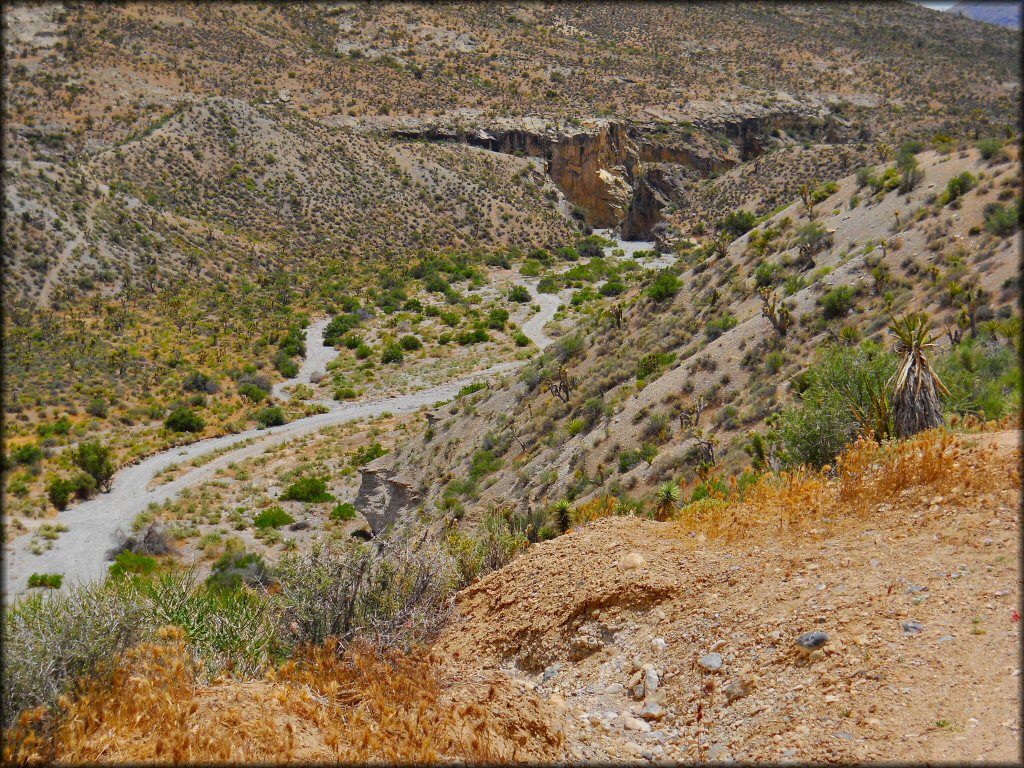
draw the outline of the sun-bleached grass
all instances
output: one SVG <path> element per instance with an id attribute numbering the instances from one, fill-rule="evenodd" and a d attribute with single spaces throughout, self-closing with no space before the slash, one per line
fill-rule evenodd
<path id="1" fill-rule="evenodd" d="M 684 507 L 676 517 L 677 532 L 682 535 L 703 534 L 706 538 L 734 541 L 758 532 L 794 535 L 820 535 L 850 521 L 869 519 L 886 504 L 893 506 L 910 496 L 911 500 L 969 490 L 982 491 L 1005 485 L 1009 481 L 1019 485 L 1019 472 L 1014 462 L 994 462 L 994 449 L 942 429 L 926 431 L 909 440 L 880 443 L 862 437 L 843 452 L 834 464 L 817 471 L 803 467 L 790 471 L 765 474 L 743 495 L 716 494 Z"/>
<path id="2" fill-rule="evenodd" d="M 279 669 L 251 682 L 225 681 L 204 687 L 202 665 L 195 662 L 180 628 L 162 628 L 159 641 L 140 645 L 127 652 L 109 678 L 89 681 L 78 696 L 61 701 L 64 717 L 52 727 L 41 709 L 25 712 L 5 740 L 4 763 L 71 762 L 284 762 L 333 761 L 355 763 L 370 761 L 426 763 L 452 758 L 473 762 L 495 760 L 497 745 L 491 743 L 486 705 L 457 708 L 443 701 L 439 661 L 424 651 L 384 651 L 368 643 L 355 642 L 342 653 L 333 639 L 321 647 L 303 649 Z"/>

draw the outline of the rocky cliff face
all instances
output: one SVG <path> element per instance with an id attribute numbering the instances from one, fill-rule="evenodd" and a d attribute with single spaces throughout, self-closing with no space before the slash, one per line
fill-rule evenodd
<path id="1" fill-rule="evenodd" d="M 406 127 L 390 132 L 398 138 L 456 141 L 507 154 L 521 154 L 542 159 L 549 176 L 571 203 L 585 210 L 589 224 L 601 228 L 619 228 L 624 239 L 650 239 L 664 207 L 683 192 L 680 182 L 689 170 L 699 178 L 724 171 L 739 162 L 759 155 L 776 136 L 791 132 L 803 138 L 830 141 L 844 140 L 843 124 L 836 120 L 780 112 L 748 116 L 731 114 L 693 125 L 648 126 L 609 121 L 574 130 L 529 125 L 464 129 L 450 126 Z"/>

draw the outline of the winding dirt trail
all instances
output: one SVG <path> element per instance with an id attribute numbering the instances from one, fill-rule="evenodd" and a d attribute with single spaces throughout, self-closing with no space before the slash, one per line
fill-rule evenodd
<path id="1" fill-rule="evenodd" d="M 69 527 L 53 543 L 52 548 L 38 555 L 29 552 L 30 536 L 21 536 L 5 546 L 6 571 L 2 601 L 8 603 L 26 591 L 28 577 L 33 573 L 63 574 L 65 586 L 102 579 L 108 567 L 106 552 L 129 530 L 133 521 L 150 503 L 161 503 L 178 495 L 181 491 L 213 477 L 217 470 L 231 463 L 256 455 L 272 446 L 332 426 L 389 413 L 406 414 L 454 397 L 460 389 L 476 380 L 516 370 L 524 363 L 516 361 L 499 364 L 438 385 L 400 396 L 345 403 L 324 402 L 331 410 L 268 429 L 256 429 L 209 439 L 157 453 L 116 473 L 111 491 L 62 511 L 52 522 Z M 297 377 L 274 387 L 276 397 L 288 397 L 283 388 L 309 382 L 310 373 L 324 369 L 335 350 L 324 347 L 322 334 L 329 320 L 320 320 L 306 329 L 307 356 Z M 535 281 L 523 281 L 541 310 L 523 324 L 522 331 L 542 350 L 553 341 L 542 330 L 562 304 L 558 295 L 537 293 Z M 216 458 L 156 487 L 149 487 L 153 478 L 167 467 L 223 450 Z"/>

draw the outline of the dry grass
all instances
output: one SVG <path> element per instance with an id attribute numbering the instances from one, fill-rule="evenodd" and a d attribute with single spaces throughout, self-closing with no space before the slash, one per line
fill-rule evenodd
<path id="1" fill-rule="evenodd" d="M 137 763 L 228 762 L 434 762 L 456 759 L 475 763 L 539 757 L 547 753 L 521 752 L 525 734 L 536 738 L 542 750 L 561 743 L 533 722 L 516 723 L 515 708 L 519 695 L 500 694 L 495 685 L 462 689 L 442 681 L 438 658 L 425 652 L 382 652 L 366 643 L 354 643 L 341 655 L 334 642 L 303 652 L 264 679 L 244 682 L 223 679 L 206 686 L 199 684 L 201 671 L 191 663 L 182 631 L 170 626 L 161 631 L 161 642 L 140 645 L 128 652 L 110 677 L 85 683 L 76 696 L 62 698 L 55 718 L 41 708 L 24 713 L 16 726 L 5 733 L 3 758 L 6 764 L 125 762 Z"/>
<path id="2" fill-rule="evenodd" d="M 1020 483 L 1017 463 L 1004 459 L 996 462 L 994 448 L 942 430 L 931 430 L 906 441 L 881 444 L 861 438 L 839 457 L 834 467 L 825 466 L 819 473 L 806 468 L 764 476 L 740 499 L 708 498 L 685 507 L 677 518 L 678 533 L 688 536 L 693 533 L 727 541 L 745 538 L 756 532 L 813 536 L 826 535 L 845 523 L 870 520 L 872 515 L 907 503 L 922 502 L 925 495 L 951 498 L 966 492 L 979 492 L 1005 486 L 1007 475 L 1016 486 Z"/>

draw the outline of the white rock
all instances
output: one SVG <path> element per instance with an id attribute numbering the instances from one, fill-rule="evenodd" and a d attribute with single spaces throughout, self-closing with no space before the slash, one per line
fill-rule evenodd
<path id="1" fill-rule="evenodd" d="M 646 733 L 651 731 L 651 726 L 646 722 L 628 715 L 624 720 L 624 726 L 626 730 L 637 731 Z"/>
<path id="2" fill-rule="evenodd" d="M 615 694 L 620 693 L 624 690 L 624 686 L 620 683 L 614 683 L 607 686 L 604 690 L 604 694 Z"/>
<path id="3" fill-rule="evenodd" d="M 667 648 L 667 644 L 665 640 L 661 638 L 656 638 L 651 642 L 652 647 L 655 652 L 662 652 Z"/>

